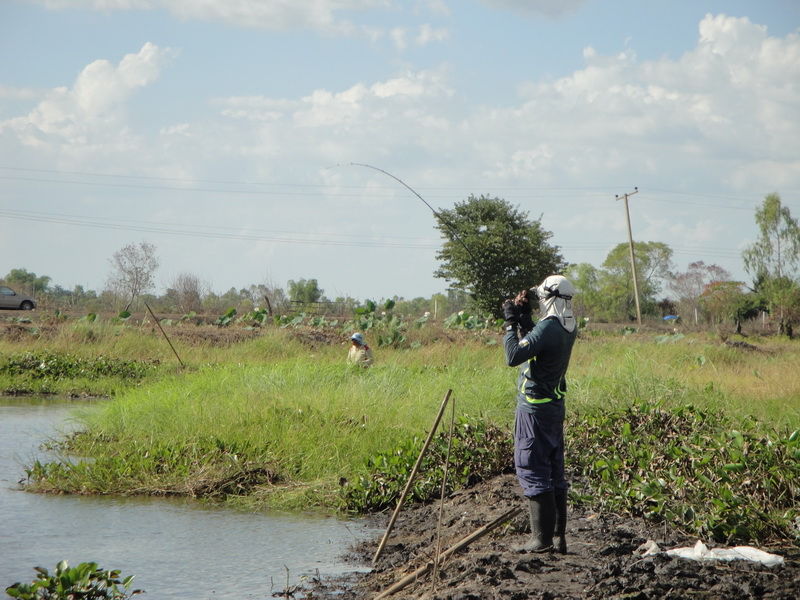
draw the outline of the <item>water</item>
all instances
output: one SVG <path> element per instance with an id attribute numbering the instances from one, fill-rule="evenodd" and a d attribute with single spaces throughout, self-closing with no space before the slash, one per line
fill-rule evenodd
<path id="1" fill-rule="evenodd" d="M 19 491 L 17 483 L 24 475 L 24 467 L 45 453 L 38 446 L 69 428 L 68 417 L 80 403 L 63 400 L 0 398 L 0 592 L 16 581 L 30 582 L 37 576 L 32 567 L 42 566 L 52 573 L 59 561 L 66 559 L 74 566 L 82 562 L 96 562 L 103 569 L 120 569 L 122 576 L 135 575 L 134 588 L 144 589 L 150 599 L 267 598 L 289 586 L 300 584 L 304 577 L 338 574 L 358 569 L 340 559 L 352 542 L 379 534 L 361 522 L 294 513 L 249 513 L 204 505 L 191 500 L 105 497 L 47 496 Z"/>

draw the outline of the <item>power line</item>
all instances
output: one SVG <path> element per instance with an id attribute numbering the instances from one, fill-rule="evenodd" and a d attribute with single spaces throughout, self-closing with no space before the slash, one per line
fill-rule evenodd
<path id="1" fill-rule="evenodd" d="M 382 241 L 366 241 L 321 239 L 317 237 L 313 239 L 306 239 L 295 237 L 276 237 L 261 235 L 220 231 L 201 231 L 178 224 L 135 224 L 138 222 L 113 221 L 103 222 L 102 220 L 84 217 L 53 216 L 37 213 L 24 214 L 17 212 L 0 210 L 0 215 L 13 219 L 104 229 L 130 231 L 207 238 L 256 241 L 266 241 L 279 243 L 315 245 L 398 248 L 431 250 L 439 246 L 427 244 L 397 243 Z M 345 234 L 327 234 L 294 232 L 293 235 L 301 235 L 318 236 L 323 235 L 349 237 Z M 380 239 L 405 239 L 403 238 L 382 238 Z M 425 238 L 405 238 L 422 240 Z"/>
<path id="2" fill-rule="evenodd" d="M 393 248 L 438 249 L 441 241 L 432 238 L 418 237 L 379 236 L 380 242 L 374 241 L 376 236 L 357 234 L 326 233 L 249 228 L 252 234 L 248 236 L 238 233 L 243 228 L 200 225 L 190 225 L 168 222 L 157 222 L 122 219 L 113 219 L 58 213 L 44 213 L 29 211 L 0 210 L 0 215 L 11 219 L 50 223 L 71 226 L 83 226 L 101 229 L 123 230 L 170 235 L 185 235 L 210 238 L 273 241 L 288 243 L 364 246 Z M 720 258 L 741 258 L 740 250 L 726 248 L 670 245 L 674 254 L 690 256 L 706 256 Z M 607 252 L 610 246 L 617 246 L 615 242 L 588 244 L 581 242 L 564 241 L 557 244 L 565 253 L 584 253 Z M 343 238 L 339 240 L 300 239 L 282 236 L 325 236 L 331 238 Z M 282 237 L 270 235 L 260 236 L 256 233 L 275 234 Z M 353 240 L 353 238 L 364 238 L 364 241 Z M 399 243 L 391 243 L 395 239 Z"/>
<path id="3" fill-rule="evenodd" d="M 315 196 L 331 196 L 352 197 L 350 193 L 334 193 L 338 190 L 365 190 L 363 185 L 266 182 L 243 180 L 224 180 L 180 178 L 71 171 L 4 166 L 0 165 L 1 171 L 109 179 L 111 181 L 97 181 L 41 178 L 0 175 L 0 179 L 14 181 L 76 185 L 115 187 L 138 189 L 255 195 Z M 609 186 L 588 187 L 580 186 L 540 187 L 536 186 L 492 186 L 493 192 L 515 192 L 516 197 L 538 199 L 551 198 L 576 200 L 604 196 L 614 189 Z M 678 196 L 689 196 L 719 200 L 730 200 L 747 203 L 755 203 L 754 198 L 669 190 L 657 188 L 647 188 L 653 192 Z M 651 198 L 646 201 L 668 204 L 678 204 L 750 211 L 754 210 L 756 206 L 736 206 L 663 198 L 655 199 Z M 485 182 L 477 185 L 443 186 L 418 186 L 419 190 L 461 192 L 465 190 L 485 187 Z M 115 182 L 115 180 L 142 181 L 182 184 L 193 187 L 182 187 L 178 185 L 140 185 Z M 248 190 L 227 188 L 197 187 L 198 185 L 239 186 L 261 188 Z M 374 185 L 369 187 L 370 192 L 377 190 L 387 191 L 397 189 L 393 186 Z M 280 188 L 302 188 L 313 190 L 304 192 L 289 191 Z M 438 196 L 426 193 L 427 197 L 447 198 L 451 195 Z"/>
<path id="4" fill-rule="evenodd" d="M 83 220 L 100 224 L 106 223 L 137 224 L 144 226 L 190 227 L 186 224 L 161 221 L 157 222 L 127 219 L 97 217 L 47 212 L 0 210 L 0 215 L 4 215 L 24 219 L 29 217 L 33 220 L 48 220 L 54 222 L 59 222 L 57 218 L 63 218 L 65 223 L 71 220 Z M 313 233 L 308 231 L 275 230 L 256 228 L 248 228 L 250 231 L 283 234 L 308 235 Z M 330 233 L 316 233 L 324 236 L 348 238 L 361 238 L 374 239 L 375 235 Z M 191 227 L 212 230 L 223 230 L 240 231 L 242 227 L 199 225 L 195 224 Z M 433 239 L 426 237 L 380 236 L 385 239 L 416 240 L 429 242 Z"/>

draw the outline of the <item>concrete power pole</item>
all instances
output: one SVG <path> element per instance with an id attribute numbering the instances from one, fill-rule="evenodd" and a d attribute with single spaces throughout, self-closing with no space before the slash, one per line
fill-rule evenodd
<path id="1" fill-rule="evenodd" d="M 637 320 L 638 325 L 641 326 L 642 322 L 639 296 L 636 267 L 635 265 L 634 246 L 632 237 L 628 203 L 629 196 L 635 195 L 638 191 L 638 187 L 634 187 L 635 191 L 631 193 L 627 193 L 623 194 L 626 215 L 627 227 L 629 242 L 630 258 L 634 291 Z M 619 200 L 620 196 L 616 194 L 616 199 Z"/>

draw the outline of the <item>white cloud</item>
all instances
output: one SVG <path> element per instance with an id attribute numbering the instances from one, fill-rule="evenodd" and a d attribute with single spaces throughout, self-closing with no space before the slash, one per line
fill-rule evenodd
<path id="1" fill-rule="evenodd" d="M 394 41 L 394 45 L 398 50 L 402 50 L 406 48 L 408 44 L 407 40 L 408 34 L 408 30 L 404 27 L 394 27 L 389 33 L 390 38 Z"/>
<path id="2" fill-rule="evenodd" d="M 374 43 L 389 38 L 397 50 L 405 50 L 411 43 L 420 46 L 448 39 L 449 31 L 424 23 L 413 26 L 399 25 L 389 28 L 361 23 L 356 24 L 345 15 L 356 17 L 372 11 L 385 11 L 391 16 L 407 14 L 415 18 L 428 14 L 446 17 L 451 13 L 443 0 L 421 0 L 411 7 L 404 2 L 394 2 L 390 0 L 133 0 L 27 0 L 42 5 L 52 10 L 143 11 L 164 10 L 184 21 L 222 22 L 235 27 L 268 31 L 293 31 L 309 29 L 322 33 L 367 39 Z"/>
<path id="3" fill-rule="evenodd" d="M 521 88 L 526 103 L 517 109 L 516 119 L 541 135 L 542 131 L 569 144 L 578 140 L 602 153 L 604 142 L 628 145 L 633 156 L 652 151 L 680 152 L 693 149 L 707 160 L 738 158 L 783 157 L 800 135 L 800 127 L 795 110 L 800 103 L 800 40 L 795 34 L 781 40 L 766 37 L 763 27 L 753 25 L 746 19 L 707 16 L 700 25 L 701 36 L 696 48 L 684 54 L 677 62 L 666 58 L 640 64 L 631 51 L 613 57 L 601 56 L 589 47 L 584 53 L 587 67 L 552 83 L 533 83 Z M 580 129 L 566 126 L 570 121 L 582 123 Z"/>
<path id="4" fill-rule="evenodd" d="M 446 0 L 416 0 L 415 6 L 413 10 L 414 14 L 430 14 L 446 16 L 450 16 L 451 12 Z"/>
<path id="5" fill-rule="evenodd" d="M 542 15 L 546 17 L 556 17 L 576 11 L 587 0 L 480 0 L 491 9 L 497 9 L 510 10 L 516 13 L 524 16 L 533 15 Z"/>
<path id="6" fill-rule="evenodd" d="M 6 86 L 0 84 L 0 99 L 18 101 L 20 100 L 25 101 L 37 100 L 41 96 L 41 92 L 31 89 L 17 88 Z"/>
<path id="7" fill-rule="evenodd" d="M 387 182 L 376 174 L 323 169 L 333 164 L 364 162 L 384 167 L 415 186 L 494 194 L 526 204 L 535 219 L 543 212 L 545 227 L 557 229 L 557 243 L 597 235 L 609 247 L 626 238 L 619 206 L 612 198 L 638 184 L 644 191 L 636 199 L 633 217 L 650 195 L 645 186 L 691 191 L 705 189 L 708 181 L 727 191 L 800 189 L 800 160 L 796 151 L 800 128 L 795 108 L 800 104 L 800 38 L 793 34 L 778 39 L 746 19 L 709 15 L 699 23 L 697 45 L 677 59 L 640 60 L 633 48 L 611 56 L 586 47 L 583 67 L 561 78 L 523 83 L 516 99 L 506 96 L 501 104 L 479 105 L 455 82 L 464 74 L 449 64 L 426 70 L 409 68 L 390 75 L 286 97 L 249 95 L 194 99 L 192 116 L 160 121 L 149 139 L 130 112 L 133 94 L 157 80 L 172 52 L 149 44 L 119 62 L 97 61 L 87 66 L 71 87 L 50 89 L 34 110 L 0 123 L 3 152 L 10 157 L 17 146 L 41 148 L 41 156 L 69 157 L 86 172 L 104 172 L 102 164 L 139 174 L 160 170 L 165 176 L 212 180 L 350 184 L 347 199 L 332 197 L 315 205 L 298 194 L 285 207 L 268 196 L 240 211 L 241 223 L 257 214 L 277 222 L 302 217 L 298 230 L 308 231 L 312 223 L 340 223 L 351 202 L 397 227 L 407 225 L 402 203 L 376 206 L 387 193 Z M 636 234 L 690 247 L 701 241 L 724 247 L 743 237 L 725 219 L 671 220 L 659 207 Z M 538 201 L 536 186 L 573 189 L 614 186 L 606 199 L 557 198 Z M 0 97 L 30 97 L 30 91 L 0 88 Z M 454 201 L 444 190 L 430 200 L 442 207 Z M 358 231 L 368 226 L 353 215 L 343 226 Z M 445 39 L 445 31 L 419 30 L 423 37 Z M 404 44 L 421 43 L 410 28 L 404 32 Z M 233 213 L 239 204 L 227 197 L 224 211 Z M 291 276 L 318 276 L 314 271 Z"/>
<path id="8" fill-rule="evenodd" d="M 584 51 L 585 67 L 564 78 L 522 85 L 520 103 L 510 107 L 470 107 L 456 89 L 449 86 L 442 71 L 408 71 L 393 78 L 337 90 L 319 89 L 301 98 L 233 97 L 215 99 L 222 122 L 162 124 L 163 143 L 174 147 L 184 136 L 209 149 L 229 146 L 208 136 L 220 135 L 239 140 L 237 154 L 261 150 L 299 157 L 324 152 L 361 156 L 380 148 L 397 156 L 409 152 L 451 157 L 456 168 L 486 175 L 488 183 L 509 181 L 529 175 L 549 183 L 567 176 L 603 182 L 609 174 L 633 167 L 644 173 L 663 175 L 705 162 L 710 171 L 714 165 L 727 165 L 717 175 L 736 187 L 769 177 L 786 182 L 786 149 L 794 147 L 800 133 L 794 108 L 800 103 L 800 40 L 795 34 L 780 39 L 768 37 L 764 29 L 744 19 L 709 15 L 700 23 L 698 45 L 675 61 L 668 58 L 640 63 L 633 50 L 609 57 L 589 47 Z M 71 89 L 55 89 L 29 114 L 0 124 L 5 131 L 14 131 L 25 143 L 67 148 L 91 143 L 101 153 L 104 142 L 117 149 L 136 133 L 127 129 L 126 103 L 135 91 L 154 82 L 171 52 L 147 43 L 139 53 L 127 56 L 117 65 L 98 60 L 85 68 Z M 729 166 L 743 160 L 740 170 Z"/>
<path id="9" fill-rule="evenodd" d="M 15 136 L 21 145 L 36 147 L 45 152 L 60 153 L 72 153 L 84 151 L 89 148 L 104 154 L 109 148 L 119 149 L 127 144 L 126 102 L 138 89 L 149 85 L 156 80 L 167 60 L 174 53 L 169 49 L 161 49 L 147 42 L 138 53 L 126 55 L 117 66 L 106 60 L 98 60 L 85 67 L 76 80 L 72 88 L 61 87 L 53 89 L 26 115 L 0 122 L 0 131 Z"/>
<path id="10" fill-rule="evenodd" d="M 31 0 L 53 10 L 77 9 L 106 11 L 113 10 L 164 10 L 184 20 L 219 21 L 238 27 L 259 29 L 272 31 L 293 30 L 308 28 L 320 31 L 353 34 L 357 29 L 352 22 L 337 16 L 344 13 L 386 8 L 389 4 L 387 0 L 180 0 Z M 437 1 L 431 7 L 436 10 Z"/>
<path id="11" fill-rule="evenodd" d="M 449 31 L 445 28 L 435 28 L 429 24 L 423 24 L 419 29 L 415 42 L 419 46 L 425 46 L 432 42 L 442 42 L 447 40 L 450 35 Z"/>

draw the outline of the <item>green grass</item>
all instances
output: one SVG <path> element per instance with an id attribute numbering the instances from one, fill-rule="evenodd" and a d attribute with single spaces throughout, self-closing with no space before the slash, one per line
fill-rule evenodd
<path id="1" fill-rule="evenodd" d="M 305 484 L 329 495 L 340 477 L 354 478 L 363 470 L 366 459 L 429 430 L 447 389 L 458 389 L 453 396 L 459 414 L 481 414 L 491 421 L 507 424 L 514 411 L 509 387 L 514 385 L 511 370 L 481 368 L 469 359 L 473 353 L 466 349 L 451 357 L 451 364 L 402 366 L 409 358 L 400 351 L 396 359 L 365 371 L 347 367 L 338 355 L 309 360 L 308 356 L 293 357 L 277 363 L 205 366 L 192 373 L 166 377 L 152 385 L 128 391 L 119 398 L 83 415 L 88 434 L 72 439 L 71 451 L 93 457 L 96 471 L 107 456 L 115 462 L 123 455 L 141 455 L 154 447 L 175 449 L 175 455 L 194 463 L 198 472 L 206 473 L 213 465 L 233 458 L 247 465 L 262 465 L 276 473 L 282 482 L 296 484 L 277 491 L 285 496 Z M 79 484 L 82 492 L 122 492 L 132 465 L 124 465 L 121 482 L 113 479 L 114 469 L 105 471 L 112 480 Z M 175 483 L 169 471 L 150 480 L 154 490 L 169 490 Z M 135 484 L 140 487 L 147 478 L 138 477 Z M 276 490 L 268 487 L 261 492 L 275 494 Z M 131 464 L 145 466 L 141 460 L 131 460 Z M 67 488 L 77 482 L 60 482 Z"/>
<path id="2" fill-rule="evenodd" d="M 411 331 L 403 347 L 376 347 L 376 366 L 366 371 L 346 366 L 346 334 L 327 331 L 328 343 L 318 341 L 318 332 L 268 327 L 260 332 L 210 341 L 191 329 L 167 329 L 187 366 L 179 370 L 161 333 L 145 327 L 105 327 L 76 347 L 74 329 L 37 342 L 36 347 L 85 356 L 133 357 L 140 362 L 157 356 L 162 365 L 156 374 L 138 382 L 114 382 L 113 399 L 82 413 L 83 432 L 64 442 L 62 461 L 31 466 L 31 486 L 41 491 L 126 494 L 179 494 L 218 499 L 253 508 L 265 506 L 334 508 L 384 506 L 402 485 L 448 389 L 452 390 L 457 413 L 509 433 L 514 411 L 516 370 L 505 367 L 499 333 Z M 574 499 L 609 510 L 634 511 L 700 532 L 704 526 L 716 536 L 787 535 L 796 514 L 797 441 L 787 442 L 792 431 L 800 428 L 800 344 L 774 339 L 747 340 L 754 347 L 724 345 L 712 336 L 583 334 L 576 345 L 571 367 L 568 403 L 568 462 L 583 479 Z M 768 527 L 761 528 L 747 516 L 759 514 L 750 498 L 773 502 Z M 22 344 L 0 339 L 0 363 L 20 353 Z M 679 434 L 676 443 L 665 446 L 663 423 L 673 424 Z M 738 453 L 733 455 L 728 434 L 735 429 L 745 432 Z M 370 498 L 376 481 L 385 481 L 379 499 Z M 707 480 L 691 480 L 699 463 Z M 593 500 L 585 485 L 605 492 Z M 778 448 L 781 452 L 754 452 L 760 446 Z M 491 446 L 501 453 L 509 449 L 493 440 Z M 696 489 L 697 494 L 679 494 L 680 489 Z M 102 376 L 88 387 L 105 385 Z M 673 462 L 663 460 L 667 447 Z M 69 377 L 58 385 L 71 386 Z"/>

